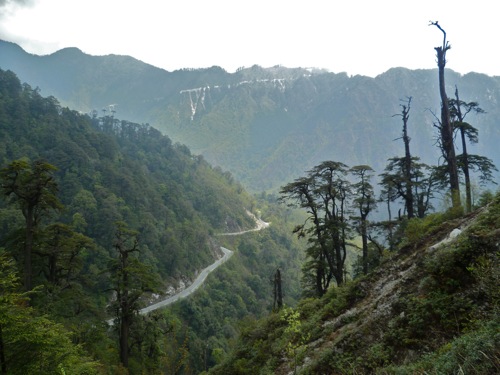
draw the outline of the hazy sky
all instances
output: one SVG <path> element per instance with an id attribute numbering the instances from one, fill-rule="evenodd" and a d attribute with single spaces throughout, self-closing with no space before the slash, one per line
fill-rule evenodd
<path id="1" fill-rule="evenodd" d="M 318 67 L 334 72 L 375 76 L 392 67 L 402 66 L 412 69 L 436 67 L 434 47 L 441 45 L 443 35 L 435 26 L 428 26 L 430 20 L 437 20 L 446 31 L 452 48 L 448 53 L 447 67 L 461 73 L 473 71 L 500 76 L 500 52 L 497 39 L 500 35 L 500 21 L 496 2 L 489 0 L 413 0 L 217 0 L 0 0 L 0 39 L 15 42 L 31 53 L 48 54 L 65 47 L 77 47 L 86 53 L 94 55 L 114 54 L 129 55 L 143 61 L 170 71 L 183 68 L 200 68 L 218 65 L 231 72 L 242 66 L 248 67 L 256 64 L 266 67 L 281 65 L 288 67 Z"/>

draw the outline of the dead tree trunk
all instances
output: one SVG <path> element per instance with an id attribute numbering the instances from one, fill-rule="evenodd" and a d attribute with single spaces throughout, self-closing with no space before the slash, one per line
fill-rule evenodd
<path id="1" fill-rule="evenodd" d="M 274 276 L 274 299 L 273 310 L 280 310 L 283 306 L 282 284 L 281 275 L 280 269 L 277 269 Z"/>
<path id="2" fill-rule="evenodd" d="M 407 133 L 407 129 L 411 99 L 411 96 L 408 100 L 408 106 L 403 106 L 403 140 L 405 147 L 405 169 L 406 191 L 406 202 L 408 218 L 410 219 L 414 217 L 413 187 L 412 184 L 412 162 L 410 150 L 410 138 Z"/>
<path id="3" fill-rule="evenodd" d="M 446 33 L 437 22 L 430 22 L 441 30 L 443 34 L 443 45 L 435 48 L 437 56 L 437 60 L 439 75 L 439 83 L 441 102 L 441 118 L 440 131 L 442 152 L 447 164 L 449 179 L 450 190 L 453 208 L 457 208 L 461 207 L 460 194 L 459 178 L 453 138 L 453 132 L 450 115 L 449 104 L 445 88 L 445 78 L 444 73 L 446 62 L 446 52 L 451 48 L 446 39 Z"/>
<path id="4" fill-rule="evenodd" d="M 472 212 L 472 197 L 470 176 L 469 167 L 469 162 L 468 158 L 466 136 L 465 131 L 463 126 L 460 126 L 460 132 L 462 145 L 463 155 L 463 164 L 462 169 L 464 176 L 465 181 L 466 199 L 466 212 Z M 459 124 L 463 124 L 464 120 L 464 117 L 461 110 L 461 106 L 459 96 L 458 88 L 456 87 L 455 93 L 456 103 L 456 113 Z"/>

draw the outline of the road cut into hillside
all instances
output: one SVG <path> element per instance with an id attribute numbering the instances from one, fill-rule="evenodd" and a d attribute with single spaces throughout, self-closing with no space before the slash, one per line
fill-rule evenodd
<path id="1" fill-rule="evenodd" d="M 147 314 L 153 311 L 177 302 L 179 300 L 187 297 L 197 290 L 205 281 L 209 274 L 229 259 L 235 252 L 224 247 L 220 247 L 223 253 L 223 256 L 210 265 L 203 269 L 189 286 L 175 294 L 152 304 L 138 311 L 142 315 Z M 218 235 L 225 236 L 234 236 L 254 231 L 258 231 L 268 227 L 271 224 L 257 218 L 254 215 L 248 212 L 248 214 L 254 218 L 257 226 L 256 228 L 248 230 L 230 233 L 223 233 Z M 108 325 L 113 325 L 114 318 L 107 321 Z"/>
<path id="2" fill-rule="evenodd" d="M 146 314 L 157 309 L 164 307 L 173 303 L 179 300 L 188 296 L 198 289 L 204 282 L 209 274 L 211 272 L 225 262 L 232 256 L 234 252 L 226 248 L 220 247 L 224 254 L 221 258 L 202 270 L 193 282 L 193 283 L 181 291 L 163 300 L 153 304 L 144 308 L 139 311 L 140 314 Z"/>

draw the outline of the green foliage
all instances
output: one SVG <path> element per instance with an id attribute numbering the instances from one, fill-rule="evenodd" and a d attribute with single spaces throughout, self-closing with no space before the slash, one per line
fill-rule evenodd
<path id="1" fill-rule="evenodd" d="M 33 161 L 23 159 L 13 161 L 6 167 L 1 170 L 2 189 L 4 194 L 8 197 L 11 202 L 19 206 L 25 217 L 29 210 L 33 210 L 34 222 L 40 221 L 42 216 L 51 210 L 62 208 L 56 196 L 57 190 L 57 185 L 53 176 L 56 167 L 42 160 Z"/>
<path id="2" fill-rule="evenodd" d="M 341 287 L 337 288 L 331 288 L 325 296 L 324 308 L 322 309 L 323 319 L 330 318 L 339 315 L 347 310 L 364 297 L 365 297 L 365 293 L 362 288 L 363 278 L 359 278 L 353 281 L 350 281 Z"/>
<path id="3" fill-rule="evenodd" d="M 116 258 L 111 259 L 108 271 L 112 289 L 115 293 L 115 300 L 110 304 L 110 308 L 115 318 L 115 322 L 119 330 L 120 362 L 128 370 L 129 366 L 130 342 L 129 338 L 131 326 L 137 317 L 141 306 L 141 299 L 146 292 L 159 292 L 160 281 L 157 274 L 139 260 L 136 253 L 140 253 L 138 237 L 138 232 L 129 229 L 125 222 L 116 222 L 116 227 L 114 247 L 116 251 Z"/>
<path id="4" fill-rule="evenodd" d="M 19 280 L 16 274 L 14 261 L 0 248 L 0 359 L 2 371 L 11 374 L 53 374 L 63 372 L 74 374 L 98 374 L 98 368 L 97 363 L 91 361 L 81 347 L 73 344 L 70 334 L 59 324 L 55 323 L 45 316 L 38 316 L 35 310 L 27 305 L 28 295 L 19 292 Z"/>
<path id="5" fill-rule="evenodd" d="M 0 70 L 0 78 L 10 82 L 1 88 L 0 105 L 0 136 L 7 141 L 0 146 L 0 162 L 6 166 L 14 159 L 44 160 L 57 167 L 52 181 L 58 188 L 57 197 L 66 207 L 51 217 L 45 216 L 34 240 L 34 285 L 43 285 L 31 299 L 35 314 L 45 314 L 73 332 L 72 340 L 81 344 L 110 371 L 126 371 L 119 365 L 116 332 L 107 330 L 105 311 L 111 300 L 109 280 L 104 276 L 111 250 L 116 220 L 125 222 L 139 235 L 142 253 L 128 264 L 131 271 L 139 271 L 139 262 L 147 267 L 147 276 L 161 275 L 163 284 L 176 283 L 180 278 L 190 277 L 213 260 L 219 247 L 217 234 L 253 228 L 255 224 L 245 211 L 255 208 L 254 199 L 248 195 L 229 173 L 212 167 L 201 157 L 192 155 L 186 146 L 173 143 L 150 126 L 115 120 L 112 116 L 91 117 L 60 107 L 55 98 L 44 98 L 28 85 L 21 86 L 15 75 Z M 182 362 L 182 371 L 201 370 L 221 360 L 221 354 L 229 350 L 229 341 L 236 336 L 236 321 L 248 314 L 261 316 L 268 311 L 271 294 L 267 292 L 269 270 L 278 267 L 288 270 L 296 270 L 300 253 L 281 227 L 278 213 L 272 235 L 249 235 L 248 242 L 229 239 L 227 246 L 237 250 L 241 242 L 242 261 L 219 282 L 198 292 L 202 302 L 193 303 L 193 314 L 187 314 L 179 323 L 175 337 L 151 331 L 152 322 L 135 322 L 131 327 L 130 373 L 169 371 Z M 0 243 L 14 252 L 20 251 L 19 228 L 24 222 L 23 215 L 1 200 Z M 300 293 L 298 284 L 288 275 L 286 301 L 293 303 Z M 216 300 L 203 316 L 203 304 L 211 299 Z M 161 326 L 168 330 L 169 322 L 162 320 Z M 267 262 L 262 268 L 260 257 Z M 276 205 L 269 201 L 270 211 Z M 176 357 L 182 352 L 182 361 Z M 68 373 L 68 366 L 61 369 Z"/>
<path id="6" fill-rule="evenodd" d="M 311 169 L 306 176 L 297 179 L 293 182 L 286 185 L 280 190 L 281 200 L 285 202 L 291 207 L 304 209 L 307 216 L 305 222 L 296 226 L 293 231 L 299 238 L 303 237 L 307 238 L 308 247 L 306 252 L 307 260 L 303 268 L 305 283 L 305 287 L 318 296 L 324 295 L 332 281 L 340 286 L 345 280 L 345 264 L 347 253 L 347 242 L 352 228 L 348 221 L 349 215 L 353 200 L 352 187 L 347 177 L 349 171 L 347 165 L 340 162 L 330 161 L 325 161 Z M 367 171 L 366 167 L 362 167 L 363 174 Z M 363 207 L 359 211 L 364 212 Z M 360 173 L 355 170 L 354 174 Z"/>
<path id="7" fill-rule="evenodd" d="M 42 160 L 31 162 L 28 160 L 20 159 L 12 162 L 0 171 L 0 179 L 3 192 L 10 202 L 18 206 L 22 213 L 25 219 L 24 231 L 25 231 L 23 256 L 24 262 L 24 286 L 26 290 L 31 290 L 32 286 L 33 270 L 33 264 L 32 257 L 34 249 L 34 239 L 38 232 L 42 219 L 54 210 L 58 210 L 63 207 L 56 196 L 57 186 L 53 174 L 56 168 L 52 165 Z"/>
<path id="8" fill-rule="evenodd" d="M 489 302 L 490 306 L 489 309 L 485 311 L 479 311 L 479 314 L 484 314 L 488 315 L 488 310 L 492 311 L 497 316 L 500 312 L 500 291 L 498 287 L 500 284 L 500 267 L 499 263 L 500 253 L 496 252 L 497 253 L 491 253 L 478 257 L 475 262 L 474 265 L 467 268 L 471 273 L 477 283 L 478 293 Z"/>
<path id="9" fill-rule="evenodd" d="M 399 363 L 440 347 L 451 355 L 436 359 L 443 372 L 462 370 L 451 365 L 466 357 L 465 350 L 472 350 L 470 363 L 459 363 L 464 368 L 494 369 L 496 341 L 482 353 L 492 362 L 484 367 L 477 363 L 479 343 L 472 336 L 449 351 L 450 336 L 469 334 L 498 311 L 498 237 L 493 231 L 499 226 L 497 206 L 491 206 L 490 215 L 475 228 L 470 238 L 457 241 L 453 248 L 441 249 L 424 261 L 414 257 L 419 279 L 418 288 L 399 296 L 389 308 L 401 309 L 396 317 L 388 317 L 387 331 L 364 322 L 363 299 L 372 293 L 367 286 L 384 268 L 340 289 L 329 288 L 322 299 L 306 300 L 284 319 L 277 315 L 241 327 L 242 341 L 231 354 L 229 342 L 238 333 L 235 321 L 246 316 L 262 316 L 270 309 L 269 277 L 276 268 L 284 269 L 287 303 L 293 303 L 299 294 L 297 264 L 302 257 L 296 245 L 278 219 L 272 218 L 273 228 L 244 239 L 222 239 L 238 254 L 195 297 L 179 304 L 156 321 L 139 320 L 133 325 L 130 372 L 198 373 L 217 363 L 217 373 L 284 373 L 308 355 L 314 359 L 301 372 L 371 373 L 393 361 Z M 218 245 L 207 241 L 215 234 L 253 226 L 245 213 L 254 203 L 229 173 L 209 166 L 202 157 L 192 155 L 186 146 L 173 143 L 150 126 L 115 120 L 114 115 L 92 118 L 61 107 L 54 97 L 45 98 L 27 85 L 22 86 L 14 73 L 0 71 L 0 138 L 0 161 L 3 166 L 18 158 L 43 159 L 59 168 L 56 176 L 60 189 L 59 198 L 68 208 L 36 238 L 38 281 L 51 278 L 34 302 L 33 312 L 43 311 L 38 304 L 47 303 L 49 316 L 74 329 L 73 340 L 81 342 L 103 361 L 109 371 L 126 371 L 113 360 L 117 351 L 99 324 L 104 305 L 110 300 L 101 294 L 110 284 L 97 277 L 104 268 L 116 221 L 124 221 L 140 233 L 143 252 L 140 259 L 153 273 L 160 272 L 165 283 L 193 273 L 211 261 Z M 174 138 L 207 152 L 207 158 L 237 173 L 237 177 L 255 189 L 273 189 L 282 181 L 326 158 L 351 156 L 357 164 L 382 159 L 380 150 L 392 154 L 391 147 L 387 147 L 388 127 L 386 115 L 394 111 L 387 105 L 378 113 L 373 106 L 378 102 L 391 103 L 390 82 L 403 82 L 421 91 L 426 75 L 419 71 L 414 82 L 403 69 L 393 70 L 376 79 L 327 74 L 317 75 L 277 68 L 275 72 L 255 67 L 229 75 L 219 69 L 175 72 L 164 82 L 161 71 L 149 70 L 139 79 L 133 77 L 144 67 L 130 58 L 102 58 L 103 65 L 90 63 L 76 75 L 60 69 L 66 80 L 81 79 L 78 91 L 63 84 L 57 88 L 80 99 L 88 109 L 121 99 L 120 106 L 145 119 L 159 120 Z M 402 257 L 450 229 L 441 222 L 460 216 L 459 211 L 414 222 L 403 222 L 407 241 L 389 262 Z M 0 242 L 15 252 L 19 217 L 0 203 Z M 74 234 L 61 235 L 61 242 L 53 241 L 56 227 L 69 226 Z M 195 86 L 218 84 L 198 90 L 184 91 L 187 76 Z M 96 83 L 82 77 L 91 71 L 104 77 Z M 77 234 L 93 240 L 96 246 L 79 245 Z M 46 60 L 47 67 L 61 66 L 58 57 Z M 61 56 L 80 56 L 80 52 L 69 48 Z M 364 105 L 351 110 L 348 104 L 362 99 Z M 129 78 L 125 81 L 106 78 L 115 73 Z M 109 89 L 113 81 L 112 100 L 101 94 Z M 68 373 L 69 364 L 58 364 L 58 371 Z M 425 336 L 424 325 L 436 336 L 429 340 Z M 310 247 L 309 254 L 317 257 L 317 242 Z M 421 356 L 424 370 L 432 361 Z M 285 352 L 295 363 L 287 368 Z M 322 342 L 322 330 L 332 335 Z M 277 72 L 288 80 L 275 80 Z M 222 363 L 220 354 L 230 353 Z M 98 102 L 90 103 L 90 97 L 98 97 Z M 498 331 L 498 323 L 487 329 Z M 337 327 L 348 327 L 338 335 Z M 307 123 L 307 135 L 300 129 Z M 176 333 L 169 331 L 175 321 Z M 39 325 L 49 324 L 39 318 Z"/>
<path id="10" fill-rule="evenodd" d="M 399 375 L 421 373 L 454 374 L 473 374 L 477 375 L 490 374 L 497 374 L 500 370 L 500 355 L 498 349 L 500 346 L 500 324 L 497 318 L 486 323 L 472 332 L 467 333 L 455 339 L 444 345 L 433 353 L 426 355 L 421 359 L 412 364 L 400 366 L 390 366 L 377 370 L 377 374 L 397 374 Z"/>
<path id="11" fill-rule="evenodd" d="M 368 249 L 366 261 L 368 265 L 368 269 L 371 271 L 377 268 L 380 264 L 383 259 L 384 255 L 385 254 L 381 254 L 380 249 L 375 247 L 373 244 L 368 244 Z M 351 268 L 353 279 L 355 279 L 363 274 L 363 266 L 364 262 L 362 256 L 358 255 L 353 264 Z"/>
<path id="12" fill-rule="evenodd" d="M 152 127 L 118 120 L 110 116 L 92 118 L 59 106 L 55 98 L 43 98 L 38 91 L 27 85 L 22 86 L 12 78 L 11 91 L 5 90 L 0 100 L 0 135 L 5 141 L 5 147 L 0 148 L 0 160 L 3 165 L 28 156 L 32 160 L 42 159 L 57 167 L 55 179 L 59 188 L 58 198 L 66 207 L 58 220 L 65 224 L 74 223 L 103 250 L 112 240 L 113 222 L 126 221 L 133 228 L 141 232 L 141 243 L 148 249 L 145 254 L 157 267 L 163 278 L 192 275 L 195 270 L 207 265 L 212 259 L 212 251 L 206 243 L 210 234 L 227 231 L 226 223 L 232 223 L 234 227 L 249 228 L 254 225 L 244 210 L 252 205 L 252 200 L 226 171 L 212 167 L 201 157 L 192 155 L 186 147 L 172 142 Z M 0 241 L 5 244 L 7 232 L 1 232 Z M 0 75 L 9 81 L 9 74 L 0 70 Z M 170 244 L 168 253 L 161 250 L 165 243 Z M 103 263 L 94 257 L 89 257 L 91 262 Z"/>
<path id="13" fill-rule="evenodd" d="M 448 294 L 438 291 L 429 293 L 424 296 L 412 296 L 400 299 L 395 306 L 396 312 L 401 312 L 401 315 L 393 321 L 392 327 L 385 335 L 386 344 L 400 350 L 403 348 L 420 348 L 426 344 L 434 348 L 457 335 L 462 333 L 470 318 L 473 310 L 473 303 L 471 299 L 458 295 Z"/>
<path id="14" fill-rule="evenodd" d="M 405 211 L 409 218 L 417 217 L 422 218 L 432 209 L 432 201 L 437 190 L 438 180 L 436 169 L 429 166 L 421 162 L 419 157 L 410 157 L 410 170 L 409 177 L 405 175 L 407 168 L 407 162 L 405 157 L 394 157 L 389 159 L 384 171 L 380 176 L 381 180 L 379 183 L 384 190 L 386 198 L 390 203 L 402 198 L 405 207 Z M 409 207 L 412 211 L 412 215 L 407 214 Z"/>
<path id="15" fill-rule="evenodd" d="M 401 247 L 409 245 L 415 246 L 417 244 L 423 239 L 430 235 L 439 228 L 441 224 L 449 218 L 449 216 L 445 214 L 439 213 L 435 213 L 429 215 L 422 219 L 420 218 L 414 218 L 410 220 L 406 220 L 401 228 L 404 232 L 404 238 L 400 246 Z"/>
<path id="16" fill-rule="evenodd" d="M 229 247 L 239 252 L 228 261 L 227 266 L 218 269 L 216 275 L 209 277 L 204 288 L 191 297 L 171 307 L 171 311 L 184 325 L 190 334 L 189 368 L 199 372 L 221 363 L 223 369 L 230 355 L 225 354 L 222 363 L 220 357 L 214 356 L 214 349 L 229 353 L 238 334 L 245 335 L 250 327 L 239 323 L 242 319 L 249 322 L 261 317 L 266 317 L 272 310 L 273 299 L 271 278 L 278 267 L 282 270 L 284 297 L 285 304 L 295 304 L 300 295 L 299 281 L 297 277 L 300 267 L 300 251 L 295 244 L 288 243 L 288 247 L 284 247 L 279 241 L 291 241 L 286 236 L 286 230 L 277 228 L 278 222 L 272 219 L 272 226 L 262 231 L 244 235 Z M 246 363 L 247 371 L 242 373 L 265 373 L 261 362 Z M 262 351 L 262 356 L 267 356 L 265 342 L 265 335 L 261 342 L 256 344 L 252 352 Z M 230 370 L 220 370 L 224 373 L 239 373 L 232 366 Z M 269 368 L 274 368 L 271 363 Z"/>
<path id="17" fill-rule="evenodd" d="M 304 300 L 288 315 L 290 322 L 283 326 L 269 319 L 252 324 L 251 332 L 259 332 L 260 342 L 252 335 L 242 336 L 237 348 L 218 369 L 232 369 L 228 362 L 244 361 L 245 366 L 255 369 L 257 364 L 276 373 L 290 373 L 296 368 L 299 374 L 335 373 L 342 374 L 378 374 L 453 373 L 496 374 L 500 368 L 498 322 L 499 303 L 498 284 L 500 279 L 498 263 L 500 196 L 496 196 L 486 210 L 456 220 L 451 212 L 422 219 L 410 220 L 405 229 L 415 243 L 402 248 L 401 252 L 383 260 L 381 266 L 369 274 L 337 288 L 330 288 L 322 298 Z M 459 225 L 463 225 L 463 233 L 453 240 L 437 248 L 429 249 L 430 245 L 441 239 Z M 301 346 L 298 331 L 308 334 Z M 294 334 L 297 339 L 288 344 Z M 289 359 L 284 359 L 283 353 L 288 353 Z"/>
<path id="18" fill-rule="evenodd" d="M 285 308 L 280 312 L 281 318 L 287 324 L 284 330 L 283 339 L 286 343 L 285 347 L 287 356 L 293 360 L 294 366 L 294 374 L 297 370 L 297 364 L 304 359 L 303 358 L 306 348 L 305 344 L 310 338 L 310 334 L 305 332 L 304 332 L 300 318 L 300 312 L 289 308 Z"/>
<path id="19" fill-rule="evenodd" d="M 282 347 L 275 344 L 277 341 L 282 342 L 282 337 L 286 325 L 280 314 L 271 314 L 260 322 L 253 320 L 244 320 L 241 324 L 241 337 L 245 340 L 244 344 L 240 341 L 236 346 L 232 354 L 221 364 L 216 366 L 210 370 L 210 373 L 217 374 L 263 374 L 272 374 L 280 361 L 275 359 L 280 357 Z"/>
<path id="20" fill-rule="evenodd" d="M 289 236 L 292 219 L 286 223 L 281 219 L 287 216 L 285 207 L 275 204 L 275 196 L 262 196 L 258 206 L 262 208 L 261 214 L 264 219 L 271 222 L 271 226 L 263 230 L 234 237 L 218 237 L 224 240 L 225 246 L 237 252 L 227 263 L 208 278 L 206 284 L 191 297 L 173 306 L 169 310 L 184 326 L 189 333 L 189 354 L 187 358 L 191 371 L 198 373 L 215 366 L 223 373 L 272 374 L 277 362 L 273 357 L 266 365 L 265 360 L 248 362 L 243 358 L 233 362 L 231 352 L 238 336 L 250 336 L 259 340 L 251 349 L 241 348 L 241 352 L 258 354 L 259 358 L 267 358 L 269 353 L 274 352 L 266 343 L 272 344 L 273 340 L 266 340 L 265 330 L 255 329 L 252 324 L 256 318 L 265 318 L 272 311 L 273 299 L 271 278 L 278 267 L 282 270 L 284 305 L 294 306 L 301 293 L 299 281 L 300 263 L 302 259 L 299 241 Z M 271 320 L 272 324 L 283 325 L 278 319 L 278 314 L 273 314 Z M 217 353 L 223 353 L 224 357 L 220 358 Z"/>
<path id="21" fill-rule="evenodd" d="M 495 194 L 489 190 L 484 190 L 486 191 L 481 192 L 478 200 L 475 207 L 473 208 L 478 208 L 483 207 L 487 205 L 492 202 L 495 196 Z"/>

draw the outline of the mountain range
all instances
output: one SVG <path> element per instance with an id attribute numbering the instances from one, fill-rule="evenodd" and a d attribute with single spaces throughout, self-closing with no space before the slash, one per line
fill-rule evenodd
<path id="1" fill-rule="evenodd" d="M 0 363 L 14 373 L 70 373 L 202 373 L 212 367 L 212 374 L 415 373 L 498 373 L 498 258 L 500 198 L 483 194 L 477 205 L 484 207 L 463 217 L 449 210 L 419 219 L 395 221 L 397 245 L 392 252 L 376 246 L 369 249 L 381 260 L 369 273 L 329 289 L 322 298 L 300 298 L 299 270 L 305 244 L 291 235 L 305 216 L 276 203 L 275 194 L 249 195 L 246 190 L 273 193 L 323 160 L 336 160 L 350 165 L 369 164 L 380 174 L 390 156 L 403 155 L 401 108 L 412 97 L 409 125 L 412 153 L 431 165 L 440 163 L 434 123 L 438 121 L 439 105 L 437 70 L 410 70 L 396 67 L 374 78 L 307 69 L 249 67 L 230 74 L 219 67 L 168 72 L 127 56 L 90 56 L 72 47 L 47 56 L 30 55 L 14 44 L 0 41 L 0 156 L 3 180 L 13 159 L 27 170 L 31 160 L 43 159 L 53 164 L 58 198 L 65 208 L 44 217 L 37 234 L 32 268 L 37 292 L 28 306 L 20 293 L 17 277 L 22 252 L 23 215 L 13 200 L 0 200 L 0 273 L 5 296 L 0 311 L 2 327 Z M 118 332 L 104 324 L 112 311 L 113 262 L 122 233 L 139 234 L 141 251 L 136 260 L 158 278 L 158 287 L 183 285 L 220 255 L 220 245 L 234 250 L 235 256 L 211 275 L 197 293 L 166 310 L 137 319 L 129 332 L 130 365 L 118 358 Z M 479 131 L 479 141 L 470 151 L 489 157 L 498 165 L 499 78 L 473 73 L 463 75 L 447 70 L 448 95 L 459 89 L 462 101 L 477 101 L 486 113 L 466 117 Z M 254 233 L 249 210 L 272 223 L 267 229 Z M 24 356 L 32 342 L 43 356 L 47 371 L 41 372 L 37 356 Z M 275 307 L 283 279 L 285 308 Z M 249 232 L 239 237 L 219 235 L 243 231 Z M 74 245 L 73 238 L 86 239 L 84 245 Z M 59 243 L 59 228 L 67 233 Z"/>
<path id="2" fill-rule="evenodd" d="M 203 69 L 187 69 L 168 72 L 128 56 L 90 56 L 75 48 L 67 48 L 46 56 L 31 55 L 13 43 L 0 42 L 0 68 L 13 70 L 22 80 L 39 87 L 44 95 L 53 95 L 63 104 L 81 112 L 110 114 L 141 123 L 147 123 L 160 130 L 174 141 L 187 145 L 193 153 L 203 155 L 210 163 L 230 172 L 251 192 L 276 191 L 284 184 L 302 175 L 315 165 L 325 160 L 341 161 L 349 165 L 368 164 L 378 173 L 382 173 L 388 158 L 403 155 L 404 149 L 401 139 L 401 106 L 412 96 L 409 126 L 412 154 L 421 157 L 424 162 L 435 165 L 442 162 L 436 143 L 437 132 L 434 126 L 440 106 L 437 70 L 414 70 L 394 68 L 374 78 L 311 69 L 275 67 L 263 69 L 257 65 L 230 73 L 218 67 Z M 500 78 L 474 73 L 463 75 L 446 70 L 447 94 L 452 97 L 456 86 L 463 101 L 477 101 L 486 114 L 469 116 L 468 121 L 479 129 L 479 143 L 472 148 L 472 152 L 490 157 L 496 165 L 500 165 L 500 155 L 495 141 L 500 136 L 497 124 L 499 118 Z"/>

